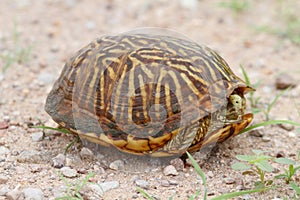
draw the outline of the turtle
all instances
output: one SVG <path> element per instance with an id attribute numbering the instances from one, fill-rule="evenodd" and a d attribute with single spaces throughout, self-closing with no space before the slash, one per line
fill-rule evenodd
<path id="1" fill-rule="evenodd" d="M 226 61 L 215 51 L 210 48 L 187 39 L 168 35 L 144 33 L 126 33 L 115 35 L 108 35 L 97 38 L 81 49 L 73 56 L 67 60 L 60 75 L 46 99 L 45 110 L 59 126 L 69 130 L 83 139 L 97 144 L 116 148 L 126 153 L 159 157 L 182 155 L 187 151 L 194 152 L 206 146 L 224 141 L 237 135 L 250 124 L 253 118 L 253 113 L 246 113 L 246 100 L 244 95 L 254 89 L 233 73 Z"/>

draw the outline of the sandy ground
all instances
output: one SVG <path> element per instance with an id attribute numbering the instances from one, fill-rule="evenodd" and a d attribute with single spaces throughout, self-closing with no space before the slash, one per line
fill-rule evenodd
<path id="1" fill-rule="evenodd" d="M 199 43 L 215 49 L 229 64 L 235 73 L 242 77 L 242 73 L 239 65 L 243 65 L 253 83 L 261 82 L 255 93 L 255 97 L 261 97 L 258 106 L 264 108 L 280 91 L 276 89 L 276 79 L 284 74 L 291 76 L 284 79 L 297 85 L 281 97 L 270 112 L 271 119 L 287 119 L 299 122 L 300 104 L 300 67 L 300 48 L 288 39 L 257 30 L 259 26 L 267 25 L 284 29 L 284 18 L 279 14 L 283 7 L 276 0 L 252 1 L 247 10 L 239 14 L 220 6 L 221 0 L 191 0 L 159 1 L 81 0 L 0 0 L 0 52 L 2 56 L 0 67 L 3 69 L 8 60 L 6 55 L 15 54 L 22 49 L 26 51 L 31 48 L 29 59 L 22 63 L 12 62 L 4 73 L 0 74 L 0 199 L 15 199 L 30 198 L 26 191 L 30 191 L 36 199 L 53 199 L 60 196 L 66 185 L 57 173 L 59 167 L 53 163 L 53 158 L 64 153 L 66 146 L 74 137 L 59 134 L 54 131 L 48 131 L 44 139 L 39 138 L 42 130 L 29 128 L 30 125 L 36 125 L 41 122 L 47 125 L 56 126 L 43 109 L 46 97 L 61 70 L 64 63 L 72 54 L 95 38 L 104 35 L 115 34 L 141 27 L 157 27 L 174 29 Z M 108 183 L 110 190 L 103 192 L 93 191 L 89 187 L 84 193 L 85 199 L 145 199 L 137 191 L 137 187 L 144 187 L 146 191 L 158 199 L 186 199 L 196 191 L 202 189 L 201 180 L 192 167 L 187 166 L 170 175 L 163 171 L 169 160 L 133 157 L 103 148 L 89 146 L 93 153 L 75 144 L 62 160 L 67 172 L 74 173 L 70 178 L 66 178 L 68 182 L 75 182 L 87 176 L 88 172 L 94 172 L 95 176 L 90 181 L 100 183 Z M 236 161 L 235 156 L 239 154 L 251 154 L 253 148 L 267 151 L 270 156 L 282 156 L 295 160 L 300 146 L 300 133 L 294 128 L 287 130 L 277 126 L 268 126 L 255 133 L 246 133 L 217 146 L 204 157 L 198 152 L 195 156 L 208 178 L 209 198 L 232 191 L 252 188 L 257 177 L 245 176 L 229 167 Z M 239 199 L 275 199 L 292 198 L 294 191 L 277 179 L 276 183 L 281 185 L 279 189 L 257 194 L 245 195 Z M 284 7 L 288 10 L 300 10 L 300 3 L 295 1 L 285 1 Z M 282 165 L 273 165 L 277 169 L 267 177 L 273 177 L 284 170 Z M 259 123 L 266 117 L 260 113 L 255 116 L 254 123 Z M 117 164 L 117 170 L 112 170 L 109 166 L 116 160 L 121 161 L 121 166 Z M 294 181 L 300 186 L 299 172 Z"/>

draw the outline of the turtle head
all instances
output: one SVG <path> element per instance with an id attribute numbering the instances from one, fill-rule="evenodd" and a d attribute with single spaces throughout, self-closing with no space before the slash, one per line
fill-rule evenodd
<path id="1" fill-rule="evenodd" d="M 228 99 L 228 102 L 227 106 L 225 123 L 229 123 L 236 122 L 241 120 L 244 113 L 244 111 L 246 107 L 246 101 L 244 97 L 237 94 L 231 94 Z"/>

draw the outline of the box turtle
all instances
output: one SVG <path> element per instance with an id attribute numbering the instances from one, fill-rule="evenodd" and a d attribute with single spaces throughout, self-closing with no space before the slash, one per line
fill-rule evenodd
<path id="1" fill-rule="evenodd" d="M 245 114 L 246 101 L 243 94 L 254 90 L 234 74 L 227 64 L 215 51 L 191 41 L 177 37 L 153 34 L 133 33 L 126 33 L 117 35 L 98 38 L 83 48 L 67 61 L 59 78 L 55 83 L 46 100 L 45 110 L 60 126 L 68 129 L 82 138 L 95 143 L 107 146 L 112 146 L 122 151 L 134 154 L 156 156 L 155 157 L 180 155 L 188 151 L 192 152 L 210 144 L 221 142 L 239 134 L 252 120 L 253 116 L 251 113 Z"/>

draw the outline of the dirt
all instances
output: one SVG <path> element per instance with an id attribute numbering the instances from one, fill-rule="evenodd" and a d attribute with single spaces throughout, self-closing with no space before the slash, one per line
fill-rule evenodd
<path id="1" fill-rule="evenodd" d="M 2 70 L 9 59 L 2 57 L 10 52 L 15 53 L 21 49 L 26 51 L 32 49 L 27 60 L 22 63 L 12 62 L 4 73 L 0 73 L 0 199 L 17 199 L 18 195 L 29 198 L 24 189 L 37 188 L 40 192 L 34 199 L 53 199 L 59 196 L 66 187 L 66 184 L 58 173 L 60 165 L 53 165 L 53 158 L 60 154 L 64 154 L 66 146 L 73 140 L 72 136 L 60 134 L 55 131 L 47 131 L 45 138 L 40 138 L 42 130 L 29 127 L 42 123 L 46 125 L 57 127 L 44 110 L 45 99 L 54 82 L 58 77 L 65 61 L 77 51 L 96 37 L 124 32 L 141 27 L 154 27 L 169 28 L 185 35 L 195 41 L 216 50 L 229 64 L 236 74 L 243 78 L 240 64 L 245 68 L 252 83 L 260 82 L 254 97 L 260 97 L 258 106 L 264 109 L 281 90 L 276 89 L 278 77 L 284 74 L 289 76 L 289 81 L 296 86 L 284 93 L 272 108 L 270 114 L 270 119 L 286 119 L 299 122 L 300 104 L 300 73 L 299 62 L 300 48 L 288 39 L 265 31 L 258 31 L 258 27 L 266 25 L 281 28 L 285 26 L 278 12 L 280 5 L 276 0 L 251 1 L 247 10 L 237 14 L 227 8 L 220 6 L 221 0 L 140 1 L 102 0 L 104 1 L 86 0 L 2 0 L 0 8 L 0 45 L 1 55 L 0 66 Z M 192 167 L 188 165 L 167 176 L 163 169 L 170 163 L 169 159 L 156 159 L 126 155 L 113 150 L 92 145 L 86 146 L 93 152 L 82 152 L 82 145 L 76 144 L 68 152 L 61 165 L 70 167 L 66 170 L 75 170 L 75 177 L 66 178 L 68 182 L 75 182 L 87 176 L 88 172 L 92 172 L 96 175 L 89 181 L 99 183 L 109 183 L 111 188 L 100 195 L 96 192 L 88 191 L 84 192 L 85 199 L 145 199 L 137 190 L 137 186 L 144 187 L 146 191 L 158 199 L 186 199 L 198 190 L 203 188 L 201 180 Z M 268 150 L 267 154 L 275 157 L 282 156 L 295 160 L 300 147 L 300 134 L 295 127 L 282 127 L 274 125 L 265 127 L 255 132 L 243 134 L 216 146 L 210 151 L 193 154 L 208 177 L 208 192 L 209 198 L 228 192 L 254 188 L 254 182 L 259 178 L 250 176 L 243 176 L 241 172 L 231 169 L 231 164 L 237 161 L 235 156 L 239 154 L 251 154 L 253 149 Z M 281 187 L 270 191 L 242 196 L 240 199 L 291 199 L 294 193 L 283 181 L 274 180 Z M 271 178 L 283 172 L 285 166 L 273 164 L 276 170 L 266 176 Z M 295 1 L 286 1 L 285 8 L 299 10 L 300 4 Z M 262 112 L 255 115 L 254 124 L 265 120 L 265 116 Z M 294 181 L 300 186 L 299 172 L 294 176 Z M 110 168 L 110 164 L 116 160 L 115 166 Z M 17 41 L 13 38 L 18 32 Z M 197 199 L 204 199 L 201 195 Z"/>

